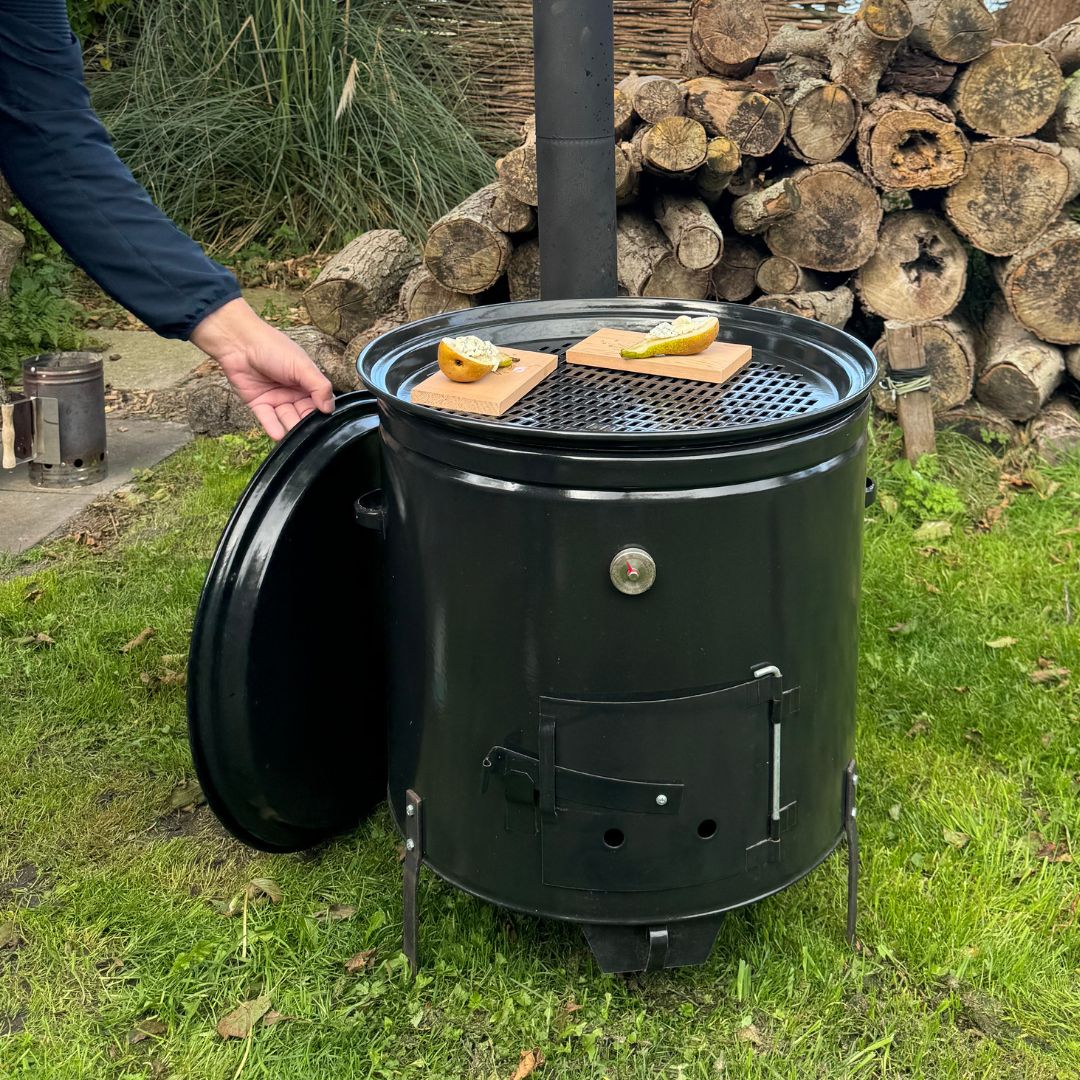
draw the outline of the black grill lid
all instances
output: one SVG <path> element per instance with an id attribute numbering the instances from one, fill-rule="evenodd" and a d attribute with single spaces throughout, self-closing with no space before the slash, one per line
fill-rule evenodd
<path id="1" fill-rule="evenodd" d="M 352 507 L 355 499 L 380 486 L 378 420 L 373 399 L 364 392 L 340 397 L 334 415 L 313 414 L 289 434 L 258 471 L 227 524 L 209 571 L 193 629 L 188 672 L 189 735 L 198 777 L 211 808 L 235 836 L 251 846 L 272 851 L 301 850 L 355 826 L 386 794 L 386 772 L 380 542 L 376 533 L 358 527 Z"/>
<path id="2" fill-rule="evenodd" d="M 807 319 L 770 310 L 727 304 L 625 297 L 608 299 L 502 304 L 448 313 L 404 326 L 371 342 L 361 354 L 357 365 L 364 382 L 392 405 L 449 425 L 532 438 L 710 441 L 764 437 L 812 425 L 858 404 L 867 396 L 877 371 L 871 350 L 847 333 Z M 752 345 L 754 358 L 744 370 L 721 386 L 649 375 L 638 375 L 567 365 L 561 356 L 569 346 L 604 326 L 645 332 L 658 322 L 682 314 L 716 314 L 721 321 L 720 340 Z M 472 333 L 503 345 L 559 354 L 561 363 L 554 374 L 501 417 L 493 419 L 411 404 L 411 389 L 437 369 L 437 344 L 442 337 Z"/>

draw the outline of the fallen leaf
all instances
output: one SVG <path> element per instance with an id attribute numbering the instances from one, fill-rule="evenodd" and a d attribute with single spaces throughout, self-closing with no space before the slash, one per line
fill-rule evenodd
<path id="1" fill-rule="evenodd" d="M 43 589 L 39 587 L 33 587 L 24 595 L 24 601 L 29 604 L 32 604 L 37 602 L 44 597 L 45 593 Z"/>
<path id="2" fill-rule="evenodd" d="M 0 950 L 16 948 L 20 942 L 20 939 L 15 929 L 15 924 L 11 921 L 0 923 Z"/>
<path id="3" fill-rule="evenodd" d="M 187 780 L 180 783 L 171 793 L 169 805 L 171 810 L 177 810 L 200 805 L 206 802 L 203 791 L 197 781 Z"/>
<path id="4" fill-rule="evenodd" d="M 545 1059 L 539 1048 L 530 1050 L 521 1051 L 518 1066 L 508 1080 L 525 1080 L 544 1064 Z"/>
<path id="5" fill-rule="evenodd" d="M 345 969 L 347 973 L 356 974 L 368 969 L 374 965 L 374 959 L 376 954 L 376 950 L 370 949 L 358 953 L 348 959 L 345 963 Z"/>
<path id="6" fill-rule="evenodd" d="M 889 633 L 905 636 L 913 632 L 915 625 L 913 621 L 907 622 L 897 623 L 887 628 Z"/>
<path id="7" fill-rule="evenodd" d="M 1067 841 L 1047 841 L 1039 832 L 1032 832 L 1029 837 L 1035 847 L 1035 857 L 1043 859 L 1050 863 L 1057 864 L 1066 864 L 1074 862 Z"/>
<path id="8" fill-rule="evenodd" d="M 925 585 L 926 591 L 930 594 L 936 595 L 940 595 L 942 591 L 939 587 L 932 583 L 926 583 Z"/>
<path id="9" fill-rule="evenodd" d="M 136 636 L 120 647 L 119 651 L 124 655 L 145 644 L 156 632 L 153 627 L 147 626 L 136 635 Z"/>
<path id="10" fill-rule="evenodd" d="M 291 1018 L 286 1016 L 275 1010 L 270 1010 L 262 1017 L 261 1024 L 266 1027 L 271 1027 L 283 1021 L 287 1021 Z"/>
<path id="11" fill-rule="evenodd" d="M 928 729 L 928 725 L 924 720 L 920 719 L 915 722 L 909 729 L 905 735 L 909 738 L 913 738 L 925 733 Z"/>
<path id="12" fill-rule="evenodd" d="M 970 692 L 970 687 L 963 685 L 951 687 L 953 691 L 959 694 L 966 694 Z"/>
<path id="13" fill-rule="evenodd" d="M 750 1024 L 736 1030 L 736 1038 L 740 1041 L 748 1042 L 757 1047 L 761 1047 L 765 1045 L 765 1040 L 756 1025 Z"/>
<path id="14" fill-rule="evenodd" d="M 220 1020 L 217 1025 L 217 1032 L 223 1038 L 246 1038 L 251 1032 L 255 1024 L 269 1011 L 270 1003 L 270 995 L 264 995 L 243 1003 Z"/>
<path id="15" fill-rule="evenodd" d="M 965 730 L 963 738 L 974 745 L 981 745 L 983 738 L 983 734 L 979 729 L 969 728 Z"/>
<path id="16" fill-rule="evenodd" d="M 283 897 L 283 893 L 279 885 L 271 879 L 263 878 L 253 878 L 245 888 L 248 899 L 252 901 L 264 898 L 268 899 L 273 903 L 279 903 Z"/>
<path id="17" fill-rule="evenodd" d="M 970 837 L 965 833 L 946 828 L 943 828 L 942 833 L 943 839 L 950 845 L 959 850 L 965 847 L 970 842 Z"/>
<path id="18" fill-rule="evenodd" d="M 565 1015 L 570 1015 L 580 1010 L 583 1006 L 572 999 L 564 1005 L 561 1011 Z"/>
<path id="19" fill-rule="evenodd" d="M 31 646 L 37 648 L 46 648 L 55 645 L 55 640 L 46 633 L 40 632 L 34 635 L 17 638 L 14 643 L 19 646 Z"/>
<path id="20" fill-rule="evenodd" d="M 128 1035 L 128 1045 L 135 1045 L 142 1042 L 151 1037 L 158 1038 L 166 1033 L 167 1027 L 162 1021 L 156 1018 L 148 1018 L 137 1022 Z"/>
<path id="21" fill-rule="evenodd" d="M 928 521 L 919 526 L 914 532 L 913 538 L 918 541 L 927 541 L 945 538 L 950 536 L 952 532 L 952 523 L 947 521 Z"/>
<path id="22" fill-rule="evenodd" d="M 879 505 L 884 513 L 890 517 L 895 516 L 899 509 L 899 505 L 896 498 L 886 493 L 882 493 L 878 498 Z"/>
<path id="23" fill-rule="evenodd" d="M 902 809 L 900 804 L 894 804 L 888 808 L 888 815 L 892 821 L 899 821 Z"/>
<path id="24" fill-rule="evenodd" d="M 1018 644 L 1018 639 L 1006 636 L 987 641 L 985 642 L 986 646 L 992 649 L 999 649 L 1008 648 Z"/>
<path id="25" fill-rule="evenodd" d="M 1035 684 L 1059 684 L 1068 681 L 1070 670 L 1062 666 L 1057 665 L 1056 661 L 1040 655 L 1037 662 L 1037 669 L 1029 673 L 1029 680 Z"/>
<path id="26" fill-rule="evenodd" d="M 917 549 L 917 553 L 923 557 L 930 558 L 941 554 L 941 549 L 931 546 L 925 546 Z"/>
<path id="27" fill-rule="evenodd" d="M 325 909 L 317 912 L 312 916 L 315 920 L 326 922 L 347 920 L 353 917 L 357 911 L 356 907 L 350 905 L 334 904 Z"/>

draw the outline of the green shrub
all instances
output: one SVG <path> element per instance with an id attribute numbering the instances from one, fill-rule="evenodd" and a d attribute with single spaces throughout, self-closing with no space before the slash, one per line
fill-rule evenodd
<path id="1" fill-rule="evenodd" d="M 414 28 L 403 0 L 255 0 L 241 6 L 224 0 L 191 0 L 177 5 L 137 0 L 125 16 L 140 28 L 135 41 L 109 40 L 112 68 L 92 79 L 94 98 L 119 151 L 157 202 L 201 241 L 218 250 L 233 251 L 255 240 L 271 245 L 283 227 L 310 247 L 330 248 L 371 227 L 398 227 L 417 237 L 430 222 L 489 178 L 492 163 L 470 132 L 463 88 L 434 43 Z"/>
<path id="2" fill-rule="evenodd" d="M 923 455 L 915 467 L 903 459 L 894 463 L 891 470 L 893 478 L 900 482 L 897 497 L 901 506 L 920 522 L 954 518 L 963 514 L 966 508 L 957 488 L 943 483 L 939 478 L 941 474 L 940 462 L 936 455 Z"/>

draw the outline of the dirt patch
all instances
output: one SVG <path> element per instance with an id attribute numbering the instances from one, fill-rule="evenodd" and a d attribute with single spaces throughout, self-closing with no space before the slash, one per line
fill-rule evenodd
<path id="1" fill-rule="evenodd" d="M 226 839 L 232 842 L 231 837 L 213 814 L 204 806 L 171 810 L 159 817 L 149 831 L 149 838 L 155 841 L 191 837 Z"/>
<path id="2" fill-rule="evenodd" d="M 12 1014 L 6 1014 L 0 1013 L 0 1037 L 19 1033 L 24 1030 L 26 1020 L 28 1015 L 26 1011 L 20 1011 Z"/>
<path id="3" fill-rule="evenodd" d="M 148 390 L 134 389 L 109 389 L 105 396 L 105 411 L 110 418 L 121 419 L 132 417 L 156 419 L 186 423 L 188 408 L 188 391 L 184 385 L 165 389 Z"/>
<path id="4" fill-rule="evenodd" d="M 21 865 L 16 871 L 13 877 L 0 883 L 0 900 L 10 900 L 15 907 L 34 908 L 40 905 L 47 886 L 37 866 L 29 862 Z"/>

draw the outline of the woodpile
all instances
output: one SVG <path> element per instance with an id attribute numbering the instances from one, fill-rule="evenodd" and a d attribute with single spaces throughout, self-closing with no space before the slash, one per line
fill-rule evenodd
<path id="1" fill-rule="evenodd" d="M 744 302 L 847 328 L 875 347 L 887 383 L 873 394 L 879 409 L 904 419 L 910 449 L 932 445 L 933 424 L 1010 441 L 1025 437 L 1058 456 L 1069 440 L 1080 441 L 1080 419 L 1073 405 L 1080 373 L 1080 74 L 1080 18 L 1059 27 L 1035 44 L 1002 40 L 982 0 L 866 0 L 859 11 L 814 26 L 775 21 L 764 0 L 691 0 L 684 18 L 686 50 L 678 65 L 630 73 L 616 85 L 612 176 L 618 204 L 618 277 L 621 294 Z M 393 303 L 411 319 L 503 299 L 521 300 L 539 296 L 534 124 L 523 123 L 520 145 L 499 159 L 493 182 L 432 224 L 419 253 L 401 239 L 357 240 L 328 265 L 308 294 L 313 324 L 342 341 L 364 330 Z M 362 266 L 354 245 L 367 243 Z"/>

